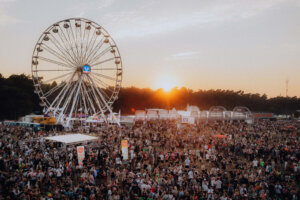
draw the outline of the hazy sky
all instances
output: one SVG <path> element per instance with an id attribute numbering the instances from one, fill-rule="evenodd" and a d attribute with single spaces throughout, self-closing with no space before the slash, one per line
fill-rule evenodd
<path id="1" fill-rule="evenodd" d="M 300 96 L 300 0 L 184 0 L 51 0 L 0 0 L 0 73 L 8 76 L 13 73 L 21 73 L 30 74 L 30 67 L 32 52 L 35 44 L 40 35 L 48 26 L 62 19 L 73 17 L 82 17 L 90 19 L 100 24 L 109 32 L 116 42 L 121 53 L 124 67 L 123 86 L 150 87 L 154 89 L 162 86 L 164 80 L 173 85 L 184 86 L 193 89 L 226 89 L 241 90 L 254 93 L 265 93 L 269 96 L 285 95 L 285 81 L 289 79 L 289 96 Z"/>

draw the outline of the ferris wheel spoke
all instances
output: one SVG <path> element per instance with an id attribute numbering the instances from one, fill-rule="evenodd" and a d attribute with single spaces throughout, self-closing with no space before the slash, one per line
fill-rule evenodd
<path id="1" fill-rule="evenodd" d="M 53 113 L 55 116 L 58 109 L 59 109 L 59 104 L 60 106 L 62 99 L 63 101 L 63 96 L 64 98 L 65 94 L 68 90 L 68 89 L 70 86 L 75 74 L 73 74 L 68 80 L 64 87 L 57 96 L 54 100 L 49 107 L 51 108 L 53 107 L 55 108 Z"/>
<path id="2" fill-rule="evenodd" d="M 97 105 L 99 109 L 101 109 L 103 105 L 102 104 L 99 100 L 100 97 L 96 94 L 93 86 L 90 81 L 88 76 L 86 76 L 87 83 L 89 83 L 90 90 L 89 88 L 88 93 L 91 94 L 89 95 L 93 97 L 95 102 L 97 102 Z"/>
<path id="3" fill-rule="evenodd" d="M 57 32 L 55 35 L 57 34 L 58 35 L 57 39 L 54 35 L 50 34 L 51 38 L 50 40 L 54 45 L 60 52 L 66 60 L 67 60 L 74 65 L 76 65 L 72 56 L 69 52 L 64 40 L 63 40 L 61 35 L 60 32 Z M 61 40 L 63 42 L 60 42 Z M 59 39 L 60 41 L 58 41 Z"/>
<path id="4" fill-rule="evenodd" d="M 91 54 L 94 47 L 97 42 L 96 42 L 98 38 L 98 37 L 96 34 L 94 38 L 91 42 L 91 44 L 90 46 L 89 44 L 90 48 L 89 47 L 87 51 L 86 62 L 87 62 L 89 57 L 90 57 Z"/>
<path id="5" fill-rule="evenodd" d="M 97 88 L 94 87 L 94 84 L 91 85 L 91 86 L 94 97 L 96 100 L 98 104 L 99 109 L 100 107 L 100 112 L 104 120 L 106 121 L 106 119 L 104 115 L 104 110 L 102 109 L 102 105 L 103 105 L 100 101 L 99 103 L 99 98 L 97 98 Z M 90 82 L 91 84 L 92 82 L 90 81 L 92 81 L 88 75 L 87 78 Z M 103 103 L 105 103 L 104 101 Z M 101 96 L 100 97 L 101 99 Z"/>
<path id="6" fill-rule="evenodd" d="M 57 61 L 47 58 L 40 56 L 39 55 L 39 59 L 40 59 L 49 63 L 55 64 L 61 66 L 65 67 L 70 68 L 70 66 L 64 63 Z"/>
<path id="7" fill-rule="evenodd" d="M 98 70 L 117 70 L 117 68 L 115 67 L 113 68 L 97 68 L 99 69 L 95 68 L 97 69 L 93 68 L 92 69 L 93 71 Z"/>
<path id="8" fill-rule="evenodd" d="M 84 51 L 83 53 L 84 47 L 84 41 L 86 33 L 86 25 L 84 22 L 84 27 L 81 27 L 80 31 L 82 31 L 82 28 L 84 28 L 83 34 L 81 34 L 80 41 L 81 42 L 80 49 L 81 49 L 79 59 L 80 63 L 84 64 L 83 63 L 83 57 Z"/>
<path id="9" fill-rule="evenodd" d="M 96 93 L 101 99 L 104 105 L 105 103 L 107 100 L 108 99 L 105 99 L 101 94 L 100 96 L 101 92 L 99 92 L 98 86 L 95 84 L 92 78 L 88 76 L 87 78 L 88 78 L 91 84 L 93 90 L 97 92 Z"/>
<path id="10" fill-rule="evenodd" d="M 62 70 L 56 69 L 58 70 L 46 69 L 42 69 L 40 70 L 35 70 L 33 71 L 39 72 L 44 71 L 45 72 L 58 71 L 75 71 L 73 70 Z"/>
<path id="11" fill-rule="evenodd" d="M 90 52 L 88 57 L 86 58 L 87 60 L 88 61 L 95 56 L 95 55 L 98 51 L 98 49 L 99 51 L 104 43 L 104 38 L 102 38 L 94 48 L 95 49 L 90 50 L 92 51 Z"/>
<path id="12" fill-rule="evenodd" d="M 96 34 L 96 29 L 94 29 L 94 31 L 90 40 L 89 41 L 89 36 L 86 43 L 86 45 L 85 52 L 83 58 L 83 62 L 87 62 L 87 59 L 86 58 L 88 54 L 87 53 L 90 47 L 94 37 L 95 39 L 97 35 Z M 89 32 L 90 34 L 90 31 Z"/>
<path id="13" fill-rule="evenodd" d="M 87 30 L 88 34 L 86 34 L 87 36 L 85 42 L 84 40 L 85 48 L 83 56 L 83 59 L 86 53 L 87 47 L 89 43 L 90 34 L 91 32 L 89 28 L 88 30 L 89 25 L 91 28 L 91 25 L 89 24 L 87 25 L 86 23 L 85 29 Z M 94 32 L 95 34 L 95 29 Z"/>
<path id="14" fill-rule="evenodd" d="M 72 45 L 69 41 L 65 35 L 63 30 L 62 30 L 61 26 L 58 26 L 60 30 L 58 33 L 59 36 L 65 47 L 66 52 L 68 52 L 69 56 L 70 54 L 71 59 L 78 62 L 78 61 L 75 54 L 74 53 Z M 71 52 L 70 50 L 71 48 Z"/>
<path id="15" fill-rule="evenodd" d="M 114 92 L 112 91 L 108 88 L 103 88 L 103 90 L 100 86 L 99 88 L 97 84 L 97 86 L 105 96 L 108 101 L 110 98 L 110 96 L 106 93 L 108 92 L 103 91 L 107 89 L 108 90 L 112 93 Z M 97 79 L 93 80 L 96 81 L 94 82 L 99 84 L 98 80 Z"/>
<path id="16" fill-rule="evenodd" d="M 81 37 L 81 23 L 80 21 L 80 25 L 79 27 L 75 27 L 74 34 L 75 46 L 77 54 L 76 59 L 77 57 L 77 61 L 79 65 L 82 65 L 81 60 L 81 42 L 82 44 Z M 72 33 L 73 32 L 73 28 L 71 28 Z M 77 21 L 76 24 L 78 23 Z"/>
<path id="17" fill-rule="evenodd" d="M 60 88 L 64 86 L 66 83 L 62 83 L 54 87 L 45 93 L 44 94 L 45 97 L 49 97 L 51 95 Z"/>
<path id="18" fill-rule="evenodd" d="M 115 78 L 110 76 L 105 75 L 94 72 L 93 73 L 93 74 L 106 79 L 110 80 L 115 81 Z"/>
<path id="19" fill-rule="evenodd" d="M 96 113 L 96 109 L 93 102 L 90 97 L 90 96 L 87 95 L 91 95 L 89 94 L 85 91 L 84 92 L 84 93 L 87 97 L 88 96 L 86 100 L 85 103 L 86 101 L 86 108 L 88 112 L 88 114 Z"/>
<path id="20" fill-rule="evenodd" d="M 96 63 L 92 63 L 91 66 L 95 66 L 100 65 L 104 63 L 108 62 L 115 59 L 115 57 L 111 57 L 113 58 L 109 58 Z"/>
<path id="21" fill-rule="evenodd" d="M 68 107 L 68 106 L 70 103 L 76 88 L 78 86 L 79 82 L 75 83 L 74 85 L 70 91 L 67 97 L 67 99 L 63 104 L 63 106 L 60 113 L 58 117 L 59 121 L 61 121 L 64 116 L 65 112 L 65 111 Z"/>
<path id="22" fill-rule="evenodd" d="M 47 80 L 42 82 L 44 83 L 42 84 L 45 84 L 55 80 L 57 80 L 64 77 L 73 73 L 74 72 L 71 72 L 61 75 L 55 77 Z"/>
<path id="23" fill-rule="evenodd" d="M 66 34 L 68 37 L 68 41 L 70 46 L 73 53 L 74 59 L 78 62 L 76 63 L 80 63 L 78 61 L 78 54 L 76 54 L 75 50 L 74 52 L 73 44 L 76 45 L 76 41 L 75 43 L 73 32 L 72 29 L 72 25 L 70 21 L 68 22 L 69 24 L 69 28 L 66 29 Z M 71 39 L 71 36 L 73 36 L 73 39 Z M 77 49 L 75 45 L 76 51 Z M 63 35 L 65 36 L 64 32 Z"/>
<path id="24" fill-rule="evenodd" d="M 111 47 L 110 46 L 108 47 L 101 52 L 96 56 L 94 56 L 94 57 L 90 59 L 89 63 L 92 63 L 97 61 L 100 57 L 105 55 L 105 54 L 111 50 Z"/>
<path id="25" fill-rule="evenodd" d="M 52 107 L 54 108 L 54 113 L 56 117 L 56 114 L 59 114 L 62 110 L 62 106 L 65 105 L 61 102 L 65 101 L 66 102 L 68 96 L 69 98 L 71 90 L 74 86 L 74 84 L 72 85 L 73 84 L 68 84 L 67 87 L 66 87 L 61 90 L 64 92 L 60 94 L 62 94 L 55 102 Z"/>
<path id="26" fill-rule="evenodd" d="M 80 91 L 81 93 L 81 98 L 83 103 L 84 109 L 84 113 L 87 114 L 88 114 L 88 111 L 87 107 L 86 100 L 84 97 L 84 91 L 83 86 L 84 82 L 83 80 L 82 86 L 80 87 L 82 87 Z"/>
<path id="27" fill-rule="evenodd" d="M 92 62 L 95 58 L 99 56 L 99 54 L 97 54 L 101 49 L 104 43 L 104 39 L 102 43 L 102 40 L 100 44 L 99 42 L 100 45 L 96 46 L 93 51 L 87 59 L 88 62 L 91 63 L 92 63 Z M 102 51 L 100 52 L 100 56 L 103 51 L 108 51 L 112 48 L 109 46 L 107 47 Z"/>
<path id="28" fill-rule="evenodd" d="M 77 27 L 76 32 L 77 37 L 76 35 L 78 46 L 78 52 L 79 52 L 78 56 L 78 60 L 81 62 L 81 58 L 82 50 L 81 45 L 82 47 L 82 38 L 81 40 L 82 36 L 82 24 L 80 19 L 79 23 L 79 27 Z M 83 63 L 79 63 L 81 64 Z"/>
<path id="29" fill-rule="evenodd" d="M 107 90 L 112 94 L 114 92 L 111 88 L 111 86 L 106 83 L 95 77 L 94 77 L 96 82 L 100 85 L 103 86 L 103 90 Z"/>
<path id="30" fill-rule="evenodd" d="M 92 101 L 90 98 L 90 94 L 89 96 L 88 91 L 86 87 L 84 81 L 82 85 L 83 85 L 84 94 L 85 92 L 87 99 L 89 102 L 91 106 L 91 108 L 92 108 L 94 113 L 96 113 L 96 110 Z"/>
<path id="31" fill-rule="evenodd" d="M 98 83 L 100 83 L 100 85 L 104 86 L 105 89 L 111 91 L 109 92 L 113 93 L 113 90 L 110 89 L 111 86 L 104 82 L 100 79 L 97 78 L 99 77 L 92 75 L 97 82 Z"/>
<path id="32" fill-rule="evenodd" d="M 60 26 L 57 26 L 61 29 L 59 30 L 61 31 L 57 32 L 57 37 L 58 35 L 57 39 L 53 35 L 52 41 L 54 45 L 55 43 L 56 48 L 60 49 L 59 50 L 69 62 L 73 64 L 73 66 L 77 66 L 76 60 L 74 58 L 71 54 L 69 50 L 68 44 L 66 42 L 62 34 L 61 33 L 62 30 Z"/>
<path id="33" fill-rule="evenodd" d="M 99 90 L 97 86 L 95 84 L 93 80 L 94 79 L 92 79 L 89 77 L 88 77 L 90 81 L 96 90 L 98 94 L 102 100 L 102 101 L 105 105 L 107 109 L 110 109 L 110 107 L 107 103 L 107 101 Z"/>
<path id="34" fill-rule="evenodd" d="M 53 55 L 58 58 L 62 61 L 68 64 L 70 68 L 76 64 L 70 60 L 68 56 L 64 54 L 62 50 L 57 46 L 55 47 L 61 52 L 59 53 L 57 52 L 47 45 L 45 44 L 43 44 L 45 50 L 46 50 Z M 53 42 L 55 41 L 51 40 L 53 44 L 55 43 Z"/>
<path id="35" fill-rule="evenodd" d="M 87 58 L 90 53 L 90 50 L 92 50 L 96 42 L 98 35 L 96 33 L 96 29 L 95 29 L 92 37 L 88 45 L 88 49 L 87 47 L 85 54 L 85 59 L 87 62 Z"/>
<path id="36" fill-rule="evenodd" d="M 109 95 L 108 97 L 108 95 L 102 88 L 98 87 L 100 91 L 104 94 L 106 100 L 109 101 L 110 97 Z"/>
<path id="37" fill-rule="evenodd" d="M 82 108 L 81 95 L 81 88 L 80 91 L 79 91 L 76 103 L 74 107 L 74 115 L 76 119 L 79 118 L 79 119 L 82 118 L 82 110 L 83 106 Z"/>
<path id="38" fill-rule="evenodd" d="M 72 35 L 76 50 L 77 55 L 76 53 L 77 60 L 79 56 L 78 45 L 77 39 L 76 28 L 75 29 L 73 32 L 73 26 L 70 25 L 70 29 L 72 34 L 70 35 Z"/>
<path id="39" fill-rule="evenodd" d="M 77 102 L 78 95 L 81 87 L 82 80 L 82 76 L 81 76 L 78 84 L 76 93 L 74 97 L 73 96 L 73 100 L 71 108 L 67 121 L 67 126 L 69 125 L 70 119 L 72 115 L 74 108 L 74 107 Z"/>

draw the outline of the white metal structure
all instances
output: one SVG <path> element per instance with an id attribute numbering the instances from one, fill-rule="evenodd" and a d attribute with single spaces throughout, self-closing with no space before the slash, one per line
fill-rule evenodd
<path id="1" fill-rule="evenodd" d="M 209 116 L 208 116 L 209 118 L 207 119 L 212 120 L 225 120 L 225 116 L 226 108 L 225 108 L 222 106 L 212 106 L 209 110 Z"/>
<path id="2" fill-rule="evenodd" d="M 251 112 L 247 107 L 241 106 L 237 106 L 235 107 L 234 108 L 232 114 L 232 119 L 235 120 L 243 120 L 252 119 L 253 117 Z"/>
<path id="3" fill-rule="evenodd" d="M 106 30 L 98 24 L 90 20 L 79 18 L 72 18 L 60 21 L 50 26 L 43 32 L 35 46 L 32 58 L 32 76 L 35 89 L 35 93 L 39 95 L 41 101 L 40 105 L 44 108 L 44 113 L 55 117 L 58 122 L 67 127 L 69 127 L 70 120 L 88 118 L 88 116 L 100 116 L 106 121 L 105 113 L 112 113 L 112 104 L 118 98 L 118 94 L 121 87 L 122 77 L 122 63 L 119 51 L 114 41 Z"/>
<path id="4" fill-rule="evenodd" d="M 95 141 L 99 139 L 100 138 L 92 136 L 80 134 L 65 134 L 67 135 L 63 135 L 55 136 L 45 137 L 46 140 L 50 140 L 52 141 L 59 142 L 63 143 L 68 144 L 82 143 L 90 141 Z"/>

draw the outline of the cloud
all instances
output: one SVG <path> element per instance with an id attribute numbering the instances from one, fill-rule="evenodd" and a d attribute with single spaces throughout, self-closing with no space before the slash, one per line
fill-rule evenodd
<path id="1" fill-rule="evenodd" d="M 17 19 L 4 13 L 4 12 L 0 10 L 0 25 L 4 25 L 18 23 L 20 20 Z"/>
<path id="2" fill-rule="evenodd" d="M 194 56 L 196 56 L 200 53 L 196 51 L 189 51 L 187 52 L 180 52 L 172 55 L 165 58 L 165 60 L 176 60 L 181 59 L 179 60 L 186 59 L 191 59 L 196 57 Z"/>
<path id="3" fill-rule="evenodd" d="M 80 17 L 84 17 L 85 13 L 83 10 L 82 12 L 81 12 L 76 16 Z"/>
<path id="4" fill-rule="evenodd" d="M 200 52 L 191 51 L 193 52 L 183 52 L 172 55 L 172 57 L 190 57 L 195 55 L 199 53 Z"/>
<path id="5" fill-rule="evenodd" d="M 152 1 L 146 5 L 136 5 L 129 9 L 112 11 L 102 16 L 102 20 L 106 21 L 108 24 L 112 24 L 115 28 L 114 32 L 117 32 L 116 37 L 141 37 L 156 34 L 165 33 L 182 29 L 191 26 L 196 26 L 200 27 L 217 25 L 231 21 L 243 20 L 257 15 L 271 8 L 283 3 L 290 2 L 295 2 L 295 0 L 245 0 L 241 1 L 233 0 L 213 0 L 208 3 L 204 3 L 203 1 L 194 1 L 188 4 L 184 4 L 180 1 L 173 0 L 171 5 L 171 1 Z M 108 0 L 109 3 L 114 0 Z"/>
<path id="6" fill-rule="evenodd" d="M 4 11 L 6 7 L 7 6 L 12 4 L 9 4 L 16 1 L 14 0 L 0 0 L 0 25 L 3 25 L 15 23 L 19 22 L 19 20 L 11 16 L 7 15 Z"/>
<path id="7" fill-rule="evenodd" d="M 99 4 L 100 4 L 98 7 L 98 9 L 103 9 L 108 7 L 112 5 L 115 1 L 116 0 L 102 0 L 102 2 L 101 0 Z"/>
<path id="8" fill-rule="evenodd" d="M 0 0 L 0 3 L 15 2 L 15 0 Z"/>

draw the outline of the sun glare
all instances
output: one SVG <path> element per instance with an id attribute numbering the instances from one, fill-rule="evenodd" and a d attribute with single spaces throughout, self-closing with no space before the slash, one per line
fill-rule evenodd
<path id="1" fill-rule="evenodd" d="M 158 89 L 161 88 L 165 91 L 168 92 L 173 88 L 177 86 L 178 86 L 178 82 L 177 81 L 174 77 L 166 76 L 162 76 L 158 78 L 156 82 L 156 87 L 154 88 Z"/>

